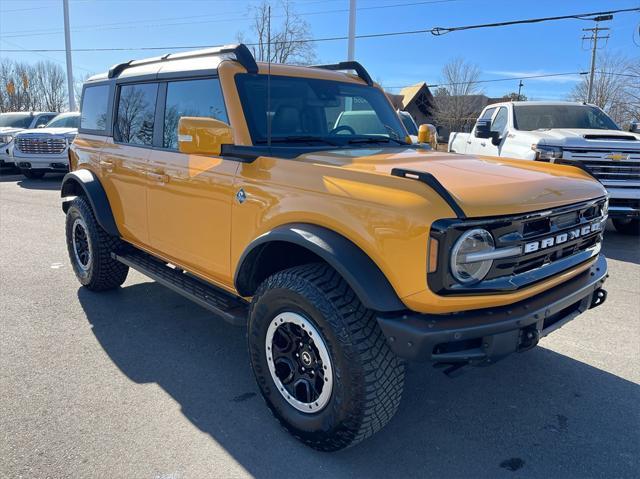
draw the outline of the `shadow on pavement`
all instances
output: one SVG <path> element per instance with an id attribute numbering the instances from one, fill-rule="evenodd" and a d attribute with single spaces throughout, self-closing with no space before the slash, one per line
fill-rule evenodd
<path id="1" fill-rule="evenodd" d="M 605 233 L 604 240 L 602 244 L 602 251 L 607 258 L 638 264 L 640 264 L 640 237 L 618 233 L 612 225 L 608 224 Z"/>
<path id="2" fill-rule="evenodd" d="M 319 477 L 354 476 L 363 477 L 633 477 L 640 454 L 639 412 L 640 388 L 634 383 L 541 347 L 521 355 L 515 355 L 487 369 L 472 369 L 452 380 L 425 364 L 410 364 L 403 403 L 394 420 L 376 436 L 354 448 L 334 454 L 320 453 L 302 446 L 280 428 L 263 403 L 249 367 L 244 329 L 231 326 L 154 282 L 137 284 L 97 295 L 81 287 L 77 294 L 97 339 L 116 366 L 136 384 L 155 383 L 180 404 L 183 415 L 223 447 L 251 474 L 258 477 L 301 477 Z"/>
<path id="3" fill-rule="evenodd" d="M 48 174 L 41 179 L 29 179 L 22 176 L 20 177 L 21 179 L 16 183 L 22 188 L 36 190 L 60 190 L 64 174 L 59 174 Z"/>

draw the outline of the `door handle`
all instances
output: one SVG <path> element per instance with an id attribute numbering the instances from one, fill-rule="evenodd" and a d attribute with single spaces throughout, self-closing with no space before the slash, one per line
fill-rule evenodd
<path id="1" fill-rule="evenodd" d="M 112 161 L 104 160 L 100 160 L 99 163 L 100 166 L 109 168 L 113 167 L 113 163 Z"/>
<path id="2" fill-rule="evenodd" d="M 147 172 L 147 176 L 150 180 L 155 181 L 159 183 L 168 183 L 169 181 L 169 176 L 165 174 L 159 173 Z"/>
<path id="3" fill-rule="evenodd" d="M 485 142 L 481 142 L 481 146 L 484 146 L 482 147 L 486 146 L 486 143 Z"/>
<path id="4" fill-rule="evenodd" d="M 466 143 L 468 144 L 470 144 L 473 143 L 469 140 L 468 139 Z"/>

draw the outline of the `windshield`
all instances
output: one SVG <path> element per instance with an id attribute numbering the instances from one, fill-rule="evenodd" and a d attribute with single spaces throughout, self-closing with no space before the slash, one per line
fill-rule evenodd
<path id="1" fill-rule="evenodd" d="M 32 116 L 28 113 L 7 113 L 3 114 L 0 114 L 0 127 L 6 127 L 21 128 L 25 129 L 29 127 L 32 121 Z"/>
<path id="2" fill-rule="evenodd" d="M 514 105 L 514 125 L 517 130 L 530 131 L 541 129 L 567 128 L 578 129 L 590 129 L 619 130 L 619 127 L 600 109 L 592 106 L 584 105 Z"/>
<path id="3" fill-rule="evenodd" d="M 416 125 L 410 114 L 402 112 L 400 113 L 399 113 L 401 120 L 409 134 L 412 135 L 417 136 L 418 134 L 418 130 Z"/>
<path id="4" fill-rule="evenodd" d="M 270 106 L 267 112 L 267 75 L 236 75 L 236 80 L 245 116 L 254 144 L 267 144 L 267 117 L 271 122 L 271 141 L 281 144 L 301 142 L 340 145 L 355 143 L 376 143 L 405 144 L 406 134 L 398 116 L 381 90 L 372 87 L 350 83 L 299 77 L 272 76 L 270 80 Z"/>
<path id="5" fill-rule="evenodd" d="M 46 128 L 78 128 L 80 116 L 78 115 L 59 115 L 46 124 Z"/>

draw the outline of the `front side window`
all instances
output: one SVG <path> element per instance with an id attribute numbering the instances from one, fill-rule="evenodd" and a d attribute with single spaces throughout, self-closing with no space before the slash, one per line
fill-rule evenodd
<path id="1" fill-rule="evenodd" d="M 491 131 L 502 133 L 506 128 L 508 119 L 508 115 L 507 108 L 501 107 L 496 115 L 494 119 L 491 127 Z"/>
<path id="2" fill-rule="evenodd" d="M 418 129 L 414 121 L 410 115 L 408 114 L 402 113 L 401 112 L 400 117 L 408 133 L 411 135 L 417 136 L 418 134 Z"/>
<path id="3" fill-rule="evenodd" d="M 235 76 L 244 112 L 254 144 L 267 144 L 269 125 L 272 142 L 283 144 L 291 143 L 352 144 L 371 142 L 405 144 L 405 131 L 396 112 L 392 107 L 382 91 L 376 88 L 358 84 L 301 77 L 272 76 L 269 83 L 266 75 L 253 75 L 241 74 Z M 271 90 L 268 95 L 268 83 Z"/>
<path id="4" fill-rule="evenodd" d="M 163 148 L 178 149 L 178 122 L 181 117 L 208 117 L 228 123 L 228 119 L 218 78 L 169 82 L 167 86 L 166 105 L 165 109 L 163 143 Z"/>
<path id="5" fill-rule="evenodd" d="M 55 115 L 42 115 L 38 117 L 34 126 L 35 128 L 46 125 L 49 122 L 54 118 L 55 118 Z"/>
<path id="6" fill-rule="evenodd" d="M 82 99 L 80 124 L 81 128 L 89 130 L 104 131 L 107 125 L 107 116 L 109 97 L 109 85 L 100 85 L 98 86 L 90 86 L 85 88 Z"/>
<path id="7" fill-rule="evenodd" d="M 151 146 L 153 142 L 153 133 L 156 101 L 158 86 L 156 83 L 144 83 L 146 84 L 123 85 L 120 89 L 116 120 L 114 130 L 114 137 L 115 141 L 129 144 Z"/>
<path id="8" fill-rule="evenodd" d="M 599 108 L 587 105 L 560 104 L 556 105 L 514 105 L 514 125 L 517 130 L 530 131 L 541 129 L 570 128 L 573 129 L 596 129 L 619 130 L 620 128 Z"/>

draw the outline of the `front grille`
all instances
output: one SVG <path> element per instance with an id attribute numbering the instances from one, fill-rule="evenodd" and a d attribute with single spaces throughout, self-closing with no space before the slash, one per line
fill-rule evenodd
<path id="1" fill-rule="evenodd" d="M 443 220 L 432 229 L 432 234 L 440 243 L 440 257 L 437 264 L 447 265 L 445 269 L 428 274 L 429 287 L 434 291 L 443 294 L 481 293 L 513 291 L 533 284 L 572 268 L 596 255 L 599 251 L 607 215 L 605 197 L 601 199 L 524 215 L 465 221 Z M 517 247 L 521 247 L 521 253 L 516 256 L 494 260 L 490 270 L 482 282 L 469 286 L 459 284 L 448 269 L 448 255 L 457 240 L 463 232 L 474 227 L 484 228 L 491 232 L 497 249 Z"/>
<path id="2" fill-rule="evenodd" d="M 21 152 L 29 154 L 59 154 L 63 152 L 67 146 L 66 140 L 62 138 L 39 138 L 16 138 L 16 146 Z"/>
<path id="3" fill-rule="evenodd" d="M 571 165 L 579 162 L 595 177 L 601 181 L 640 181 L 640 150 L 608 150 L 576 149 L 565 149 L 563 158 L 556 160 L 556 163 Z M 614 160 L 606 156 L 613 156 L 621 159 Z"/>

